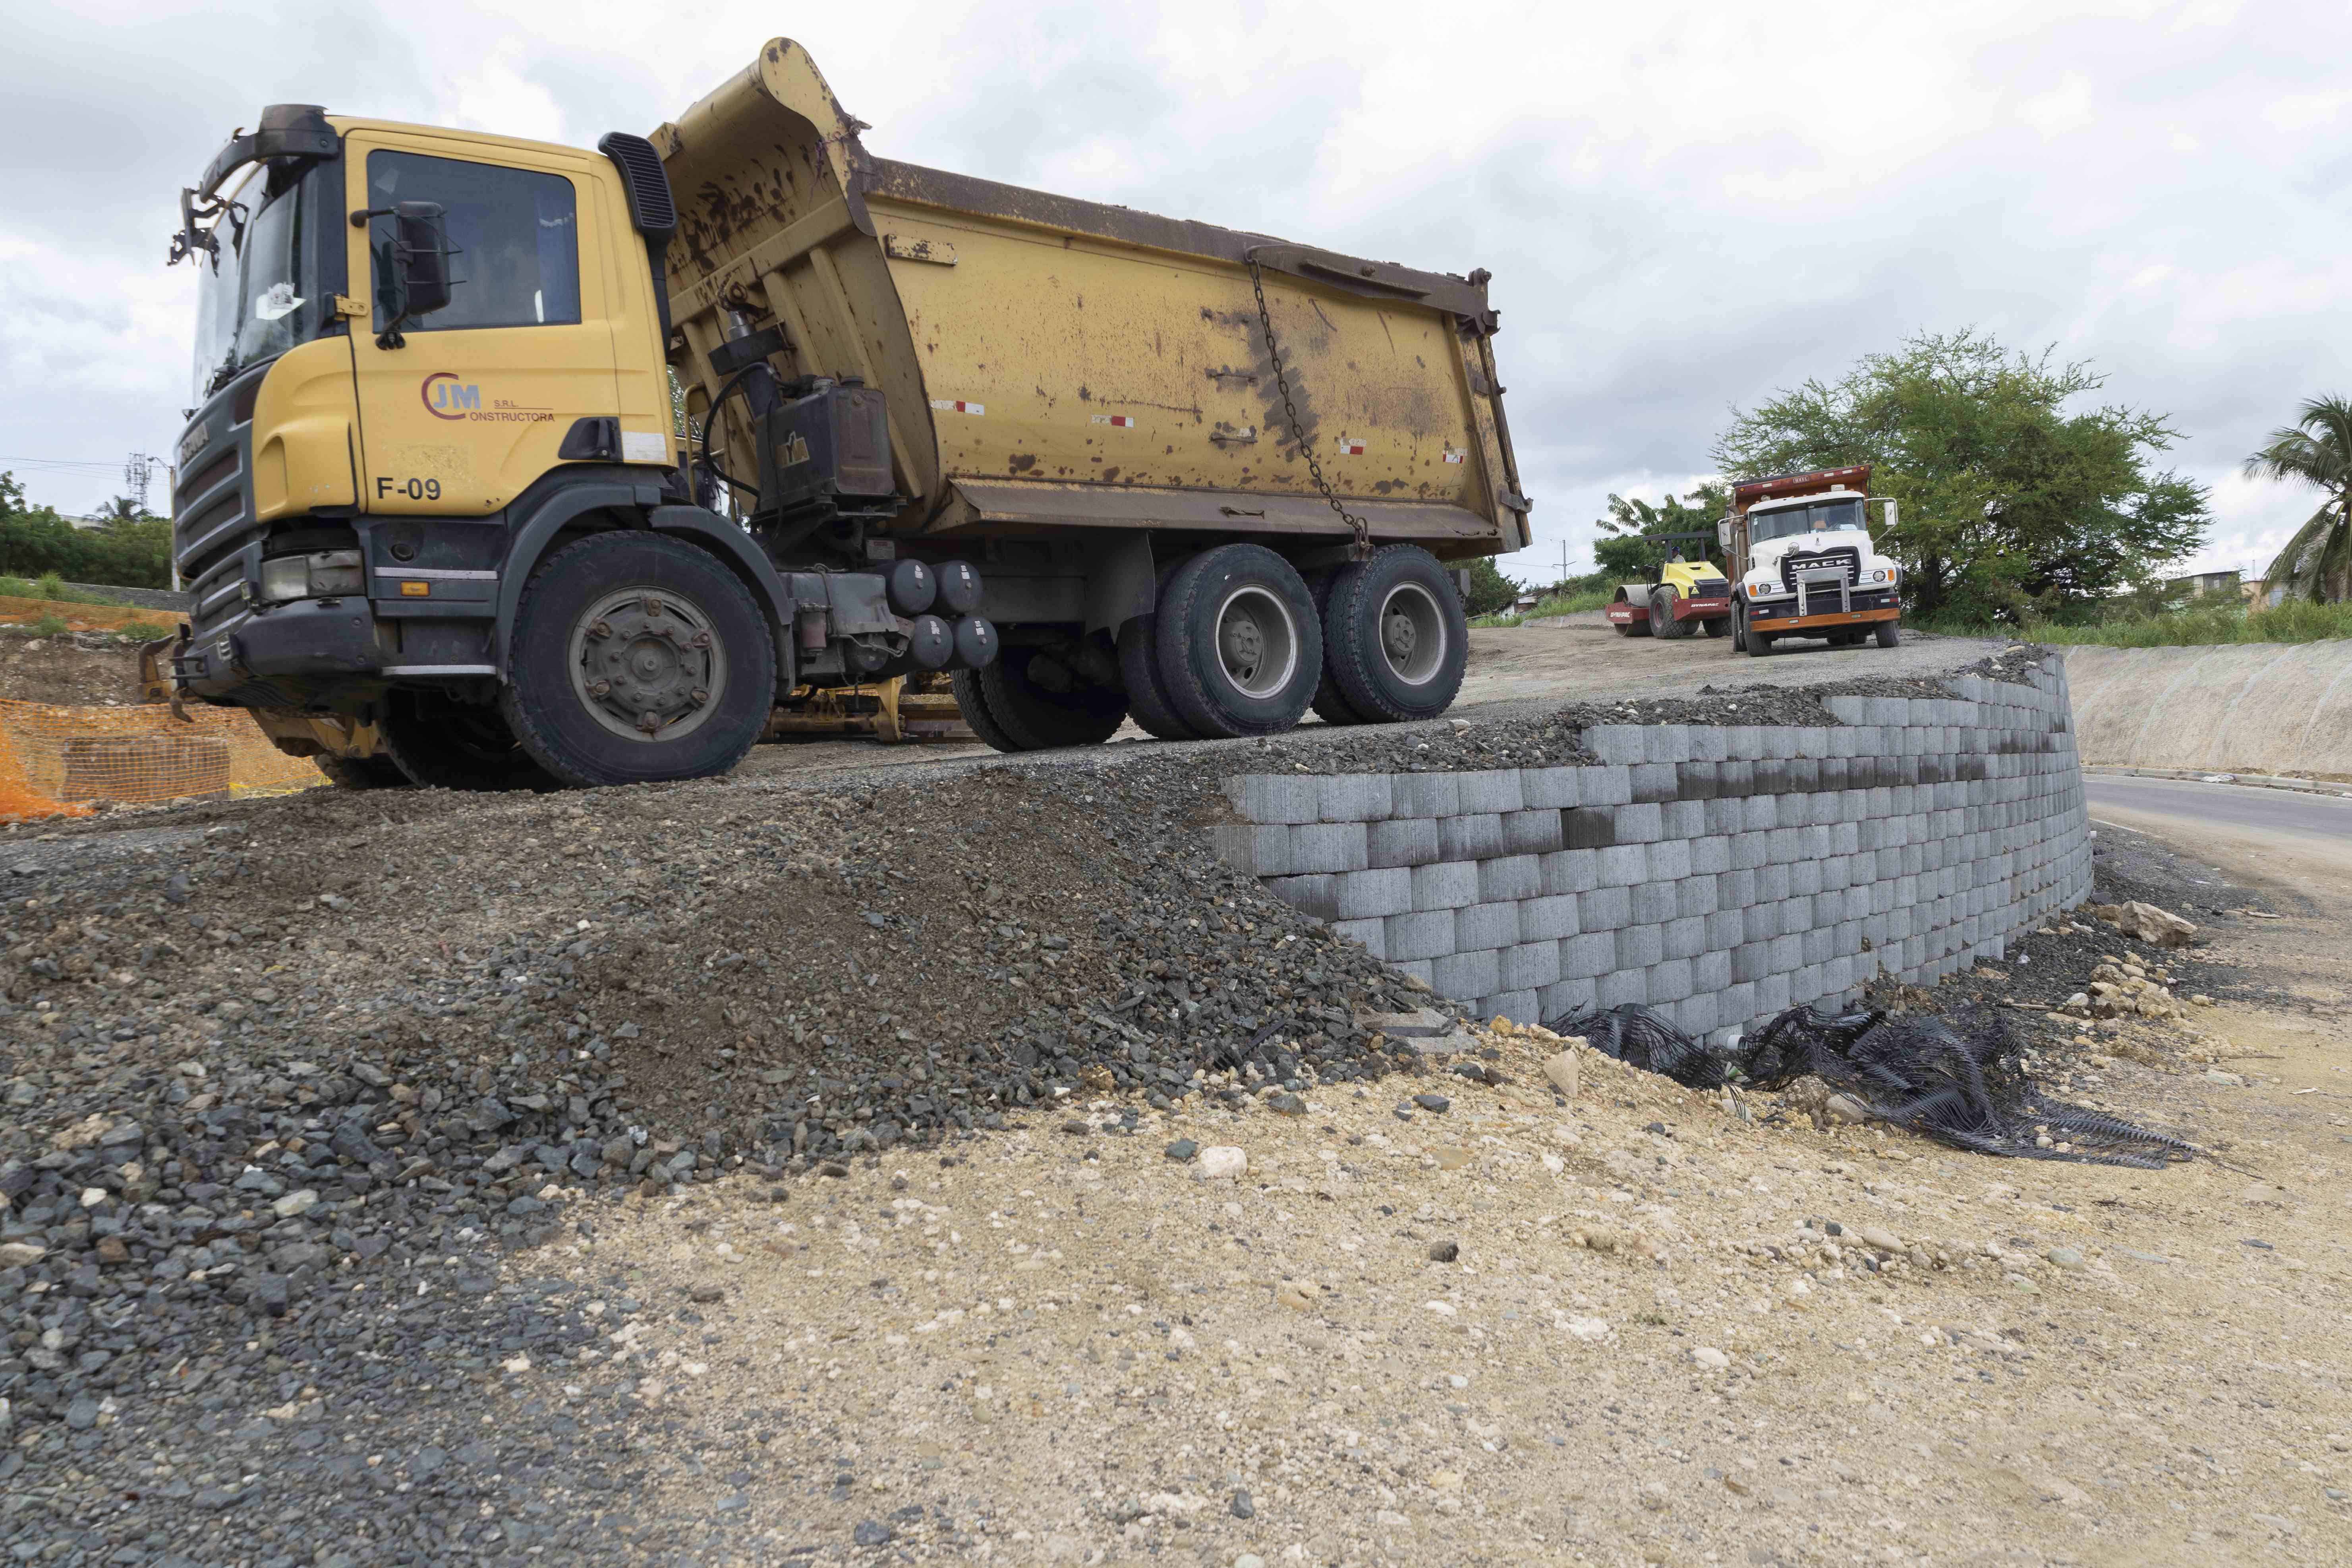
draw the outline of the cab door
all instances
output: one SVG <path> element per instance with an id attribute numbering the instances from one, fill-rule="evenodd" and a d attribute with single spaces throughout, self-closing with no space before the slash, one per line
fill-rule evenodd
<path id="1" fill-rule="evenodd" d="M 349 198 L 354 212 L 383 210 L 400 201 L 431 201 L 445 208 L 451 248 L 449 304 L 399 326 L 400 346 L 388 346 L 384 280 L 393 226 L 388 216 L 350 226 L 350 278 L 369 287 L 352 333 L 360 408 L 363 509 L 373 513 L 480 516 L 496 511 L 561 461 L 559 449 L 576 422 L 618 413 L 612 318 L 614 289 L 600 259 L 606 251 L 600 184 L 584 163 L 551 149 L 501 146 L 495 151 L 461 140 L 356 131 L 349 140 Z"/>

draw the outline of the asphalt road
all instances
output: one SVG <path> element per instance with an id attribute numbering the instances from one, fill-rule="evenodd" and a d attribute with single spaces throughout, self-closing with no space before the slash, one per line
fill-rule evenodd
<path id="1" fill-rule="evenodd" d="M 2320 882 L 2340 897 L 2352 891 L 2352 800 L 2254 787 L 2086 772 L 2083 777 L 2093 824 L 2105 822 L 2159 836 L 2188 851 L 2237 851 L 2293 882 Z"/>

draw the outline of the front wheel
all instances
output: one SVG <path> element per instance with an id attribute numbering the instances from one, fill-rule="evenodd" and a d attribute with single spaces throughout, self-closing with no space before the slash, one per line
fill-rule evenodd
<path id="1" fill-rule="evenodd" d="M 1744 614 L 1740 614 L 1735 646 L 1751 657 L 1761 658 L 1769 655 L 1771 639 L 1757 630 L 1751 619 Z"/>
<path id="2" fill-rule="evenodd" d="M 1715 616 L 1705 619 L 1700 623 L 1706 635 L 1712 638 L 1719 638 L 1726 635 L 1729 623 L 1728 616 Z"/>
<path id="3" fill-rule="evenodd" d="M 596 534 L 565 547 L 542 564 L 526 585 L 515 623 L 509 683 L 502 699 L 506 718 L 527 752 L 563 784 L 579 786 L 614 785 L 709 776 L 733 769 L 761 733 L 774 700 L 775 648 L 769 626 L 743 584 L 709 552 L 668 536 L 629 531 Z"/>
<path id="4" fill-rule="evenodd" d="M 1877 646 L 1882 648 L 1893 648 L 1898 646 L 1899 640 L 1898 623 L 1892 621 L 1879 623 L 1874 631 L 1874 637 Z"/>
<path id="5" fill-rule="evenodd" d="M 1677 618 L 1675 613 L 1680 598 L 1678 590 L 1670 584 L 1658 589 L 1651 598 L 1648 614 L 1653 637 L 1664 639 L 1686 637 L 1690 634 L 1691 626 L 1687 621 Z"/>
<path id="6" fill-rule="evenodd" d="M 1448 709 L 1457 694 L 1467 665 L 1467 617 L 1453 581 L 1435 557 L 1416 545 L 1390 545 L 1346 569 L 1334 584 L 1323 627 L 1326 654 L 1336 683 L 1349 706 L 1371 722 L 1402 722 L 1434 718 Z"/>

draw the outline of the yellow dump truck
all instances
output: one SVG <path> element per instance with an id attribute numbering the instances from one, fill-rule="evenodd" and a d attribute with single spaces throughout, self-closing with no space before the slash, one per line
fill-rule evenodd
<path id="1" fill-rule="evenodd" d="M 788 694 L 945 670 L 967 723 L 1004 751 L 1098 742 L 1129 716 L 1165 738 L 1270 733 L 1314 709 L 1328 722 L 1398 721 L 1442 713 L 1459 686 L 1466 630 L 1448 563 L 1530 542 L 1501 400 L 1485 273 L 1442 275 L 875 158 L 801 47 L 774 40 L 747 69 L 650 136 L 608 133 L 594 152 L 277 105 L 225 147 L 184 197 L 174 251 L 202 274 L 194 408 L 176 455 L 174 565 L 194 607 L 169 662 L 174 696 L 247 707 L 287 751 L 328 758 L 338 775 L 486 788 L 688 778 L 732 767 Z"/>

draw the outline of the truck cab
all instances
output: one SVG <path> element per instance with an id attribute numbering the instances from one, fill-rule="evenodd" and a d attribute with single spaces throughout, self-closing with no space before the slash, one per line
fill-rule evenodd
<path id="1" fill-rule="evenodd" d="M 1762 658 L 1783 637 L 1818 637 L 1836 647 L 1855 646 L 1868 637 L 1891 648 L 1898 642 L 1900 567 L 1873 544 L 1864 509 L 1873 503 L 1884 508 L 1886 530 L 1897 525 L 1895 501 L 1868 495 L 1868 465 L 1738 481 L 1733 488 L 1733 510 L 1719 526 L 1719 536 L 1733 563 L 1732 631 L 1735 650 Z"/>

